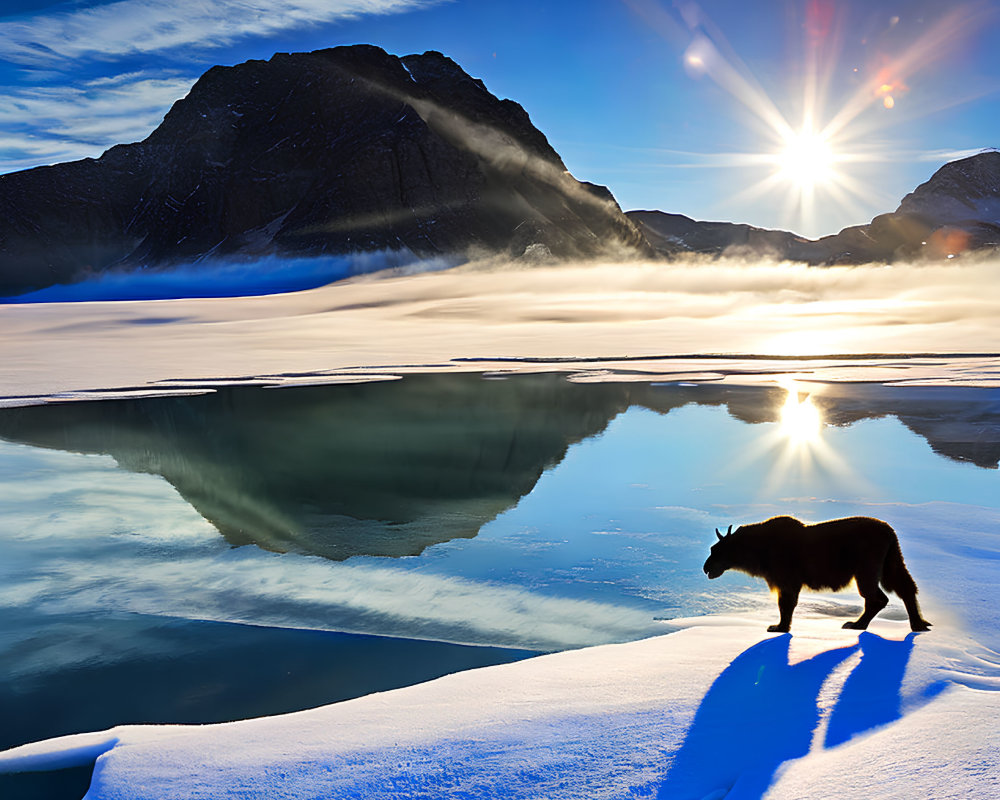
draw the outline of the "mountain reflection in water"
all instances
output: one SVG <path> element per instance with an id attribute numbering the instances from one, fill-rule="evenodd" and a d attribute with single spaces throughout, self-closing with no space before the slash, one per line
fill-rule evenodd
<path id="1" fill-rule="evenodd" d="M 466 376 L 418 376 L 403 382 L 284 389 L 226 388 L 210 395 L 70 404 L 9 410 L 0 414 L 0 437 L 38 446 L 111 455 L 124 469 L 161 475 L 234 545 L 253 543 L 270 550 L 306 552 L 340 560 L 356 555 L 406 556 L 418 554 L 429 545 L 459 537 L 474 537 L 480 527 L 529 492 L 543 471 L 561 460 L 570 444 L 599 433 L 628 403 L 628 393 L 617 386 L 584 387 L 546 376 L 488 382 Z"/>
<path id="2" fill-rule="evenodd" d="M 640 383 L 574 383 L 559 375 L 521 375 L 502 380 L 483 380 L 480 376 L 431 374 L 392 382 L 293 388 L 226 387 L 207 395 L 71 403 L 0 410 L 0 437 L 21 443 L 76 452 L 112 455 L 125 470 L 161 475 L 234 546 L 252 543 L 275 552 L 297 551 L 342 560 L 357 555 L 414 556 L 433 544 L 476 535 L 481 527 L 530 492 L 543 472 L 561 461 L 570 445 L 601 433 L 613 418 L 633 405 L 664 413 L 689 403 L 725 406 L 732 417 L 750 423 L 777 421 L 787 393 L 782 388 L 726 385 L 660 385 Z M 816 401 L 827 424 L 847 424 L 866 418 L 894 415 L 947 457 L 994 468 L 1000 455 L 1000 406 L 996 390 L 963 389 L 960 408 L 948 389 L 837 385 L 826 387 Z"/>

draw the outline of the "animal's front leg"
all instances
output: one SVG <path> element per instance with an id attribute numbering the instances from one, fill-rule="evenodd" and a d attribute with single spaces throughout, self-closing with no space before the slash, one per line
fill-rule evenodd
<path id="1" fill-rule="evenodd" d="M 778 603 L 780 618 L 779 623 L 768 627 L 768 632 L 789 632 L 793 613 L 798 601 L 799 594 L 801 587 L 797 586 L 794 587 L 778 587 Z"/>

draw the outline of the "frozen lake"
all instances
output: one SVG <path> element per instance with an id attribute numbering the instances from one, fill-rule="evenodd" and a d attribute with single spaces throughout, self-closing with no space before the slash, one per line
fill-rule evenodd
<path id="1" fill-rule="evenodd" d="M 879 515 L 896 527 L 906 556 L 908 531 L 947 528 L 948 516 L 1000 510 L 1000 396 L 997 389 L 860 385 L 741 386 L 725 384 L 573 383 L 558 375 L 520 375 L 500 380 L 470 375 L 414 375 L 393 382 L 272 389 L 239 386 L 201 395 L 0 409 L 0 719 L 0 749 L 43 738 L 126 723 L 221 721 L 310 707 L 542 652 L 639 639 L 671 631 L 671 618 L 774 606 L 763 584 L 732 573 L 710 584 L 700 570 L 716 528 L 786 512 L 811 521 L 855 514 Z M 837 595 L 805 595 L 798 614 L 844 617 L 857 613 L 858 598 L 850 591 Z M 919 570 L 913 569 L 928 618 L 935 620 L 934 579 Z M 896 598 L 885 615 L 905 618 Z"/>

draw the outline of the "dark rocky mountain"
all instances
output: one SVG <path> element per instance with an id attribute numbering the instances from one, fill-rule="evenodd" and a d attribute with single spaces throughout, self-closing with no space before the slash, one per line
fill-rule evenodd
<path id="1" fill-rule="evenodd" d="M 931 178 L 905 197 L 895 212 L 921 216 L 935 224 L 964 224 L 970 222 L 1000 225 L 1000 153 L 994 150 L 980 153 L 974 156 L 948 163 L 939 169 Z"/>
<path id="2" fill-rule="evenodd" d="M 946 165 L 904 199 L 896 211 L 817 240 L 746 225 L 699 221 L 657 211 L 622 212 L 608 189 L 576 180 L 521 106 L 494 96 L 450 59 L 435 51 L 399 58 L 371 45 L 354 45 L 209 69 L 145 141 L 113 147 L 100 157 L 0 175 L 0 298 L 81 279 L 98 272 L 220 259 L 250 259 L 271 254 L 307 256 L 393 250 L 424 256 L 502 253 L 514 257 L 675 257 L 689 253 L 773 258 L 827 265 L 945 257 L 1000 244 L 1000 152 L 987 152 Z"/>
<path id="3" fill-rule="evenodd" d="M 436 51 L 399 58 L 373 46 L 361 45 L 297 54 L 277 54 L 269 60 L 209 69 L 145 141 L 113 147 L 100 157 L 0 175 L 0 297 L 74 280 L 102 270 L 195 261 L 207 256 L 312 255 L 403 248 L 419 255 L 498 251 L 518 256 L 525 252 L 582 257 L 625 251 L 652 254 L 642 237 L 605 188 L 577 181 L 519 104 L 495 97 L 451 60 Z"/>
<path id="4" fill-rule="evenodd" d="M 738 256 L 758 257 L 769 255 L 776 257 L 783 257 L 799 245 L 807 245 L 809 241 L 790 232 L 758 228 L 747 224 L 697 221 L 686 216 L 658 211 L 638 210 L 625 213 L 642 232 L 651 246 L 661 254 L 670 257 L 677 257 L 689 252 L 715 256 Z"/>
<path id="5" fill-rule="evenodd" d="M 879 215 L 867 225 L 849 227 L 833 235 L 811 240 L 786 232 L 729 223 L 697 222 L 686 217 L 655 211 L 631 211 L 626 213 L 658 252 L 669 257 L 690 253 L 752 258 L 763 257 L 825 265 L 951 258 L 970 251 L 1000 248 L 1000 152 L 989 151 L 943 165 L 930 179 L 904 198 L 895 212 Z"/>

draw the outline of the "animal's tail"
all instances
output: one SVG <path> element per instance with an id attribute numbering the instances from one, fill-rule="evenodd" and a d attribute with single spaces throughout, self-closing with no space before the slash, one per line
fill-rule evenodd
<path id="1" fill-rule="evenodd" d="M 922 617 L 916 597 L 918 589 L 912 576 L 906 567 L 897 538 L 894 535 L 892 544 L 889 548 L 883 564 L 880 582 L 883 588 L 894 593 L 902 599 L 907 612 L 911 628 L 915 631 L 927 631 L 931 625 Z"/>

